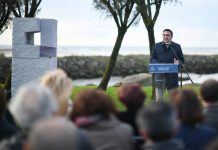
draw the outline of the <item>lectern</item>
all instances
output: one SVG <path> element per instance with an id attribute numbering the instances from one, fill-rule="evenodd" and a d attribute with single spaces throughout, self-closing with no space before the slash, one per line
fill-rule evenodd
<path id="1" fill-rule="evenodd" d="M 149 73 L 154 73 L 163 74 L 163 78 L 161 80 L 161 78 L 155 81 L 158 82 L 162 82 L 162 83 L 163 87 L 162 85 L 163 91 L 165 87 L 164 86 L 164 74 L 167 73 L 178 73 L 179 69 L 177 68 L 179 68 L 178 64 L 149 64 Z"/>
<path id="2" fill-rule="evenodd" d="M 178 73 L 178 64 L 149 64 L 149 73 Z"/>

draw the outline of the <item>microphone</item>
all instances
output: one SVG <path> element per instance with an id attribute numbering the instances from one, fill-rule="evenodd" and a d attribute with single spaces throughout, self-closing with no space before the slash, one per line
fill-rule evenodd
<path id="1" fill-rule="evenodd" d="M 169 46 L 171 43 L 164 43 L 164 44 Z"/>
<path id="2" fill-rule="evenodd" d="M 171 49 L 175 57 L 177 58 L 174 58 L 174 61 L 175 61 L 175 59 L 178 60 L 179 63 L 182 67 L 184 67 L 183 63 L 181 61 L 176 53 L 175 50 L 172 46 L 170 46 L 170 43 L 167 43 L 166 47 L 168 45 L 168 47 Z M 170 47 L 169 46 L 170 46 Z"/>
<path id="3" fill-rule="evenodd" d="M 167 47 L 165 48 L 169 48 L 169 47 L 171 43 L 165 43 L 163 44 Z"/>
<path id="4" fill-rule="evenodd" d="M 174 48 L 172 46 L 168 47 L 173 51 L 174 55 L 179 62 L 180 66 L 181 65 L 180 69 L 182 67 L 190 80 L 192 83 L 193 85 L 194 83 L 190 77 L 184 65 L 181 61 L 176 53 Z M 170 45 L 170 44 L 169 43 L 169 45 Z"/>

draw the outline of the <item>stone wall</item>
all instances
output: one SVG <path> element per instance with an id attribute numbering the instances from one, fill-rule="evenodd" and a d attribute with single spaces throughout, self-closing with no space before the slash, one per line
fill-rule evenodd
<path id="1" fill-rule="evenodd" d="M 101 77 L 104 71 L 109 60 L 109 57 L 103 56 L 94 56 L 90 57 L 78 56 L 71 56 L 69 57 L 63 57 L 58 59 L 58 66 L 59 68 L 63 68 L 68 74 L 71 78 L 75 79 L 80 78 L 92 78 Z M 119 56 L 116 65 L 112 74 L 115 76 L 123 76 L 130 75 L 143 72 L 147 72 L 149 70 L 148 69 L 147 65 L 149 60 L 147 55 L 146 57 L 142 55 L 139 55 L 135 56 Z"/>
<path id="2" fill-rule="evenodd" d="M 187 55 L 186 57 L 185 55 L 186 65 L 187 72 L 189 72 L 201 74 L 206 74 L 217 73 L 218 71 L 218 55 L 211 55 L 207 56 L 203 55 L 204 56 L 200 55 Z"/>
<path id="3" fill-rule="evenodd" d="M 101 56 L 70 56 L 68 57 L 64 57 L 58 58 L 58 67 L 63 69 L 68 73 L 70 77 L 74 79 L 83 78 L 92 78 L 101 77 L 106 67 L 106 65 L 109 59 L 109 57 Z M 114 70 L 113 73 L 114 76 L 122 76 L 122 77 L 130 75 L 135 74 L 146 72 L 148 72 L 149 56 L 141 55 L 131 55 L 129 56 L 119 56 Z M 204 74 L 217 73 L 218 71 L 218 55 L 211 56 L 203 55 L 205 56 L 195 55 L 187 55 L 186 57 L 185 55 L 186 63 L 186 67 L 187 71 L 193 73 Z M 10 59 L 1 56 L 0 59 L 0 83 L 3 83 L 4 81 L 9 68 Z"/>
<path id="4" fill-rule="evenodd" d="M 73 79 L 82 78 L 90 78 L 101 77 L 106 67 L 109 58 L 104 56 L 92 56 L 88 57 L 82 56 L 71 56 L 69 57 L 63 57 L 58 59 L 58 67 L 63 69 L 67 71 L 67 72 Z M 112 74 L 115 76 L 125 76 L 139 73 L 148 72 L 149 56 L 141 55 L 131 55 L 127 56 L 119 56 L 116 65 Z M 202 74 L 218 73 L 218 55 L 209 56 L 205 55 L 185 55 L 186 65 L 187 72 Z"/>

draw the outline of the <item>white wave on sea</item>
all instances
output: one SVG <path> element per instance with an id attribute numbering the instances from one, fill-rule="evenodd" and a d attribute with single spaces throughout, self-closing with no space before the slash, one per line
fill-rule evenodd
<path id="1" fill-rule="evenodd" d="M 94 56 L 98 55 L 103 56 L 110 56 L 112 52 L 113 48 L 111 47 L 77 47 L 65 46 L 62 46 L 58 47 L 58 56 L 64 56 L 75 55 Z M 190 47 L 186 47 L 182 49 L 184 54 L 195 55 L 213 55 L 218 54 L 218 47 L 213 48 L 205 47 L 207 48 Z M 121 47 L 120 51 L 119 52 L 120 55 L 133 55 L 131 54 L 137 55 L 141 54 L 144 55 L 148 55 L 150 54 L 149 49 L 148 47 Z"/>

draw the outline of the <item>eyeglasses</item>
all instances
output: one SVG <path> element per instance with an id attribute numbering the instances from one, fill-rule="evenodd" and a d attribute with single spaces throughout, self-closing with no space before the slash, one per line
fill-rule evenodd
<path id="1" fill-rule="evenodd" d="M 172 36 L 169 34 L 163 34 L 163 36 Z"/>

